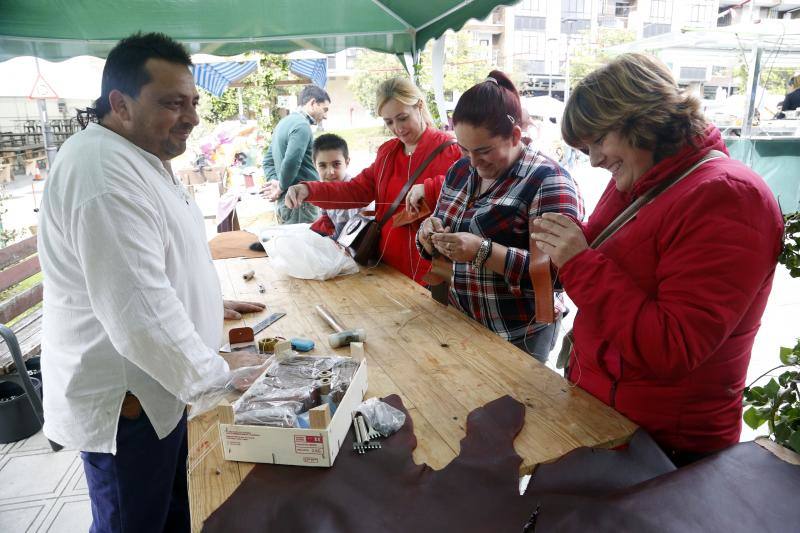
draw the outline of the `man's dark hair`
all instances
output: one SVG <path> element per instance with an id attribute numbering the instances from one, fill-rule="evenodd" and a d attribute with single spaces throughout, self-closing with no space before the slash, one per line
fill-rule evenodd
<path id="1" fill-rule="evenodd" d="M 349 152 L 347 143 L 343 138 L 335 134 L 328 133 L 321 135 L 314 140 L 312 148 L 312 158 L 315 163 L 318 152 L 329 150 L 337 150 L 341 151 L 346 161 L 349 157 Z"/>
<path id="2" fill-rule="evenodd" d="M 94 106 L 78 112 L 78 120 L 84 126 L 90 121 L 98 121 L 111 111 L 109 97 L 112 90 L 117 90 L 133 98 L 138 97 L 141 88 L 152 80 L 145 66 L 148 59 L 155 58 L 163 59 L 169 62 L 188 66 L 192 65 L 190 56 L 183 45 L 163 33 L 145 33 L 138 32 L 119 41 L 109 53 L 103 70 L 101 96 L 94 102 Z"/>
<path id="3" fill-rule="evenodd" d="M 330 98 L 327 92 L 323 89 L 315 85 L 306 85 L 298 95 L 298 103 L 301 107 L 313 99 L 319 103 L 330 102 Z"/>

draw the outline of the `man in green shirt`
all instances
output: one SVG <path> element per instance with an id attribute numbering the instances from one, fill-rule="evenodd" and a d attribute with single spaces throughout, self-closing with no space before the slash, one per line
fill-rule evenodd
<path id="1" fill-rule="evenodd" d="M 313 137 L 311 126 L 326 118 L 330 103 L 330 98 L 326 91 L 314 85 L 309 85 L 302 90 L 298 98 L 299 108 L 282 119 L 277 125 L 273 133 L 272 141 L 263 160 L 263 168 L 267 183 L 264 194 L 268 200 L 277 200 L 276 211 L 278 222 L 282 224 L 311 223 L 318 217 L 317 208 L 306 203 L 295 209 L 288 209 L 283 202 L 285 193 L 289 187 L 302 181 L 319 181 L 319 177 L 313 163 L 312 152 Z"/>

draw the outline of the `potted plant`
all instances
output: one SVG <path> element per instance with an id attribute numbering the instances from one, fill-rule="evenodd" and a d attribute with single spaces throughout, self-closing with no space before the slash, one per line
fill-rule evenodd
<path id="1" fill-rule="evenodd" d="M 744 405 L 748 408 L 744 411 L 743 421 L 754 430 L 767 423 L 769 439 L 782 446 L 800 454 L 800 376 L 800 339 L 793 348 L 781 347 L 779 354 L 781 364 L 761 375 L 743 390 Z M 792 278 L 800 277 L 800 212 L 785 216 L 784 248 L 779 258 L 779 262 L 787 267 Z M 773 372 L 780 369 L 785 369 L 777 378 L 771 377 L 765 385 L 754 385 Z"/>

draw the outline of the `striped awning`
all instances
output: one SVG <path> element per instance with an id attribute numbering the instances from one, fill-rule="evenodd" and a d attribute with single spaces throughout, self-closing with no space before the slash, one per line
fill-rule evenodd
<path id="1" fill-rule="evenodd" d="M 196 85 L 205 89 L 214 95 L 220 97 L 230 84 L 235 82 L 245 77 L 254 71 L 257 67 L 257 61 L 248 61 L 244 62 L 231 62 L 201 63 L 193 65 L 192 69 L 194 78 Z"/>
<path id="2" fill-rule="evenodd" d="M 291 72 L 309 79 L 316 85 L 321 88 L 325 88 L 327 81 L 327 59 L 298 59 L 294 60 L 290 60 L 289 68 Z"/>

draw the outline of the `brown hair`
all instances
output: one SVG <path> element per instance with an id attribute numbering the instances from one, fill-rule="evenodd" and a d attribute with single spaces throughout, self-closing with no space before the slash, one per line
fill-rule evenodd
<path id="1" fill-rule="evenodd" d="M 474 127 L 482 127 L 488 130 L 492 136 L 511 137 L 514 126 L 520 124 L 522 119 L 521 105 L 518 92 L 513 83 L 504 73 L 498 70 L 493 70 L 485 80 L 473 86 L 462 95 L 457 103 L 452 117 L 454 125 L 460 122 L 464 122 Z"/>
<path id="2" fill-rule="evenodd" d="M 679 89 L 669 69 L 657 58 L 645 54 L 632 53 L 621 55 L 606 65 L 594 71 L 581 80 L 571 94 L 565 107 L 561 129 L 564 140 L 571 146 L 579 148 L 612 131 L 616 131 L 635 148 L 653 151 L 655 162 L 675 154 L 684 146 L 694 144 L 694 139 L 703 132 L 707 124 L 700 110 L 700 103 L 697 98 Z"/>

